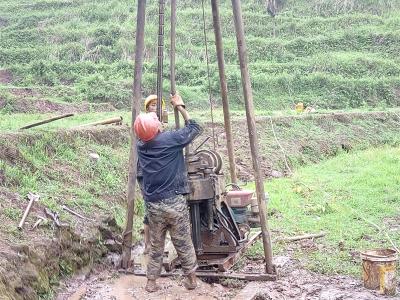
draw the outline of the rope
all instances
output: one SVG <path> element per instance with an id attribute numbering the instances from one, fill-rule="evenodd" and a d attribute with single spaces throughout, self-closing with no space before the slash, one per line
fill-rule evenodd
<path id="1" fill-rule="evenodd" d="M 208 84 L 208 92 L 209 96 L 210 110 L 212 126 L 213 148 L 215 152 L 216 150 L 216 145 L 215 128 L 213 112 L 213 108 L 211 92 L 211 85 L 210 72 L 209 61 L 208 46 L 208 42 L 206 32 L 206 26 L 205 9 L 204 0 L 202 0 L 202 4 L 203 22 L 203 26 L 204 40 L 206 55 L 207 70 Z"/>

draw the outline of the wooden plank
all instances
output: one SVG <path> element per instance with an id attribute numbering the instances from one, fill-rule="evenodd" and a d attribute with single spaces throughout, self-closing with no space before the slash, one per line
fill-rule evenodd
<path id="1" fill-rule="evenodd" d="M 74 116 L 74 114 L 65 114 L 60 116 L 54 117 L 38 122 L 19 128 L 22 130 L 27 129 L 38 126 L 55 121 L 60 119 Z"/>

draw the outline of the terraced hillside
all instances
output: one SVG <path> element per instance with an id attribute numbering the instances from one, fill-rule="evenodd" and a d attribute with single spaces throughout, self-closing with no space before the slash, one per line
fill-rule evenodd
<path id="1" fill-rule="evenodd" d="M 283 7 L 274 19 L 268 14 L 264 0 L 245 0 L 243 4 L 250 65 L 256 103 L 259 108 L 270 109 L 285 109 L 299 101 L 324 108 L 393 107 L 400 105 L 400 5 L 399 1 L 377 0 L 286 0 Z M 118 108 L 128 107 L 130 100 L 130 87 L 132 83 L 136 9 L 137 1 L 73 0 L 10 0 L 0 2 L 0 108 L 4 111 L 15 111 L 15 105 L 21 98 L 25 101 L 43 100 L 73 102 L 109 102 Z M 179 90 L 188 101 L 199 107 L 206 106 L 208 97 L 201 1 L 189 0 L 179 0 L 177 40 L 178 44 L 177 63 L 177 76 Z M 224 38 L 231 103 L 239 105 L 241 101 L 240 74 L 238 67 L 230 1 L 221 0 Z M 144 93 L 154 92 L 155 83 L 157 26 L 157 1 L 148 1 Z M 210 52 L 213 97 L 215 102 L 219 103 L 218 85 L 209 1 L 205 1 L 207 13 L 206 26 Z M 168 92 L 168 81 L 164 89 Z"/>

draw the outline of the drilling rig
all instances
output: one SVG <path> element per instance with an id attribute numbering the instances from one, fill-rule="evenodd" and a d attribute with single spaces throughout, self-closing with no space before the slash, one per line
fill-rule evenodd
<path id="1" fill-rule="evenodd" d="M 225 177 L 222 171 L 222 160 L 220 154 L 214 150 L 192 150 L 188 146 L 185 152 L 188 175 L 191 192 L 187 197 L 191 219 L 192 238 L 198 261 L 201 270 L 224 272 L 231 268 L 237 261 L 245 250 L 261 235 L 264 249 L 266 280 L 276 280 L 276 271 L 272 263 L 271 242 L 266 215 L 267 209 L 262 175 L 259 165 L 259 154 L 254 112 L 253 99 L 248 67 L 241 5 L 240 0 L 231 0 L 234 20 L 240 66 L 248 129 L 256 189 L 255 198 L 252 191 L 243 191 L 238 188 L 236 174 L 227 86 L 219 10 L 219 0 L 211 0 L 211 5 L 220 83 L 221 94 L 224 116 L 224 125 L 227 143 L 231 184 L 231 190 L 227 191 Z M 144 50 L 144 36 L 146 5 L 146 0 L 139 0 L 137 11 L 136 44 L 132 112 L 132 125 L 140 111 L 140 104 L 142 100 L 141 88 Z M 124 240 L 123 244 L 122 267 L 126 269 L 130 267 L 131 257 L 132 232 L 137 166 L 136 138 L 132 131 L 129 169 L 127 223 L 123 236 Z M 157 87 L 158 109 L 157 114 L 160 120 L 164 120 L 161 102 L 163 93 L 164 25 L 165 0 L 159 0 L 158 62 L 157 69 Z M 171 85 L 170 94 L 176 94 L 175 69 L 177 0 L 171 0 L 171 20 L 170 79 Z M 250 229 L 250 225 L 257 224 L 262 229 L 254 234 Z M 176 128 L 180 128 L 178 111 L 174 110 Z M 202 0 L 203 16 L 203 22 L 205 17 L 204 0 Z M 205 46 L 207 51 L 207 43 L 204 25 Z M 207 54 L 207 67 L 209 62 Z"/>

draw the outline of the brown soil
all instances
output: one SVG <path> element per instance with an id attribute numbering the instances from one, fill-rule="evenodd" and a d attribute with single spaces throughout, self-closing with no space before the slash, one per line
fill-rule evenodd
<path id="1" fill-rule="evenodd" d="M 394 93 L 396 97 L 396 98 L 400 98 L 400 88 L 394 88 Z"/>
<path id="2" fill-rule="evenodd" d="M 69 103 L 53 102 L 46 99 L 39 91 L 29 88 L 12 88 L 8 91 L 13 95 L 13 99 L 8 101 L 10 105 L 10 110 L 14 113 L 48 113 L 52 112 L 69 113 L 99 112 L 116 110 L 114 106 L 109 103 L 91 103 L 87 102 L 77 103 Z M 13 75 L 7 70 L 0 70 L 0 83 L 5 84 L 11 84 L 13 81 Z M 2 109 L 8 102 L 4 99 L 0 98 L 0 109 Z"/>
<path id="3" fill-rule="evenodd" d="M 389 228 L 387 229 L 392 232 L 396 232 L 400 233 L 400 214 L 398 215 L 393 217 L 387 218 L 385 218 L 383 222 L 385 226 L 385 228 Z"/>
<path id="4" fill-rule="evenodd" d="M 125 300 L 138 299 L 158 300 L 161 299 L 196 299 L 200 300 L 223 299 L 232 299 L 233 294 L 230 288 L 226 288 L 219 284 L 209 284 L 199 281 L 199 285 L 197 289 L 193 291 L 187 291 L 183 286 L 181 278 L 172 279 L 166 278 L 159 279 L 158 283 L 162 289 L 152 294 L 146 292 L 144 288 L 146 284 L 146 278 L 132 275 L 123 275 L 110 271 L 105 271 L 93 275 L 86 281 L 67 283 L 69 286 L 68 291 L 59 294 L 56 299 L 59 300 L 100 299 L 104 300 L 113 299 Z M 73 294 L 70 290 L 74 290 Z"/>
<path id="5" fill-rule="evenodd" d="M 110 126 L 88 127 L 84 127 L 77 129 L 73 129 L 59 130 L 53 134 L 60 140 L 66 143 L 72 143 L 76 138 L 80 138 L 92 141 L 94 143 L 105 145 L 109 145 L 115 147 L 119 147 L 129 142 L 129 130 L 128 126 L 122 125 L 115 126 L 111 124 Z M 16 144 L 34 145 L 36 141 L 42 138 L 47 133 L 39 132 L 19 131 L 21 132 L 9 132 L 0 134 L 0 140 L 8 141 L 3 144 L 14 149 Z M 52 153 L 52 145 L 48 144 L 47 152 Z M 0 143 L 0 148 L 2 144 Z"/>
<path id="6" fill-rule="evenodd" d="M 14 145 L 10 144 L 4 144 L 0 143 L 0 160 L 2 160 L 14 165 L 17 164 L 23 166 L 29 166 L 29 164 L 25 159 L 18 148 Z"/>
<path id="7" fill-rule="evenodd" d="M 62 103 L 58 103 L 43 99 L 38 98 L 34 99 L 28 97 L 37 97 L 33 91 L 29 89 L 20 90 L 15 94 L 18 94 L 20 98 L 18 100 L 14 100 L 12 106 L 13 112 L 24 113 L 48 113 L 52 112 L 67 113 L 77 113 L 92 112 L 94 111 L 99 112 L 108 111 L 112 111 L 116 110 L 111 104 L 107 103 L 102 104 L 98 103 L 93 104 L 91 103 L 85 102 L 77 104 Z"/>
<path id="8" fill-rule="evenodd" d="M 8 20 L 2 17 L 0 17 L 0 29 L 2 27 L 6 27 L 8 24 Z"/>
<path id="9" fill-rule="evenodd" d="M 39 202 L 34 204 L 21 232 L 16 228 L 21 216 L 20 212 L 24 211 L 28 202 L 17 194 L 0 187 L 0 210 L 8 214 L 16 213 L 11 222 L 9 217 L 0 214 L 0 221 L 2 225 L 0 236 L 0 291 L 1 299 L 11 299 L 15 300 L 24 299 L 38 299 L 39 295 L 50 292 L 51 286 L 60 275 L 67 275 L 90 264 L 99 259 L 108 249 L 97 242 L 105 234 L 117 236 L 116 232 L 120 233 L 121 229 L 116 227 L 112 220 L 97 220 L 88 227 L 88 222 L 80 220 L 73 222 L 73 226 L 65 225 L 57 227 L 49 220 L 45 221 L 42 225 L 33 231 L 31 229 L 38 216 L 44 216 L 43 207 Z"/>
<path id="10" fill-rule="evenodd" d="M 382 296 L 374 291 L 366 290 L 362 285 L 361 280 L 346 276 L 327 276 L 314 273 L 302 269 L 298 262 L 287 257 L 275 257 L 274 261 L 279 268 L 279 279 L 275 282 L 239 282 L 224 280 L 218 283 L 207 283 L 199 280 L 199 287 L 193 291 L 187 291 L 183 286 L 181 277 L 175 277 L 162 278 L 158 280 L 161 290 L 154 293 L 149 293 L 145 291 L 146 278 L 132 275 L 119 274 L 110 268 L 97 270 L 87 277 L 82 276 L 66 281 L 63 291 L 58 294 L 56 300 L 93 300 L 102 299 L 106 300 L 161 299 L 194 299 L 198 300 L 215 299 L 235 299 L 239 300 L 262 299 L 278 300 L 283 299 L 326 300 L 341 300 L 360 299 L 364 300 L 395 299 Z M 241 272 L 263 272 L 263 261 L 248 261 Z M 247 285 L 242 289 L 242 284 Z"/>
<path id="11" fill-rule="evenodd" d="M 13 79 L 12 73 L 10 71 L 6 70 L 0 70 L 0 83 L 4 84 L 8 84 L 12 83 Z M 2 20 L 0 17 L 0 27 L 2 27 Z"/>

